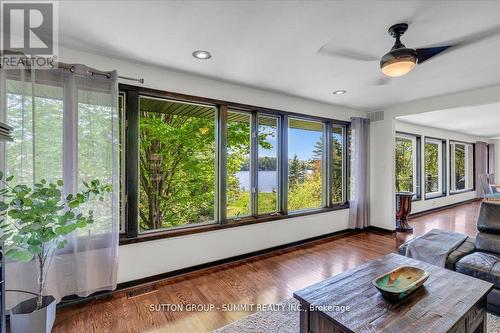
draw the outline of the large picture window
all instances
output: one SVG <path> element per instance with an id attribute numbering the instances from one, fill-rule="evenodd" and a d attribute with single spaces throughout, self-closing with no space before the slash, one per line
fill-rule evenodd
<path id="1" fill-rule="evenodd" d="M 450 192 L 457 192 L 471 190 L 474 188 L 474 146 L 473 144 L 457 142 L 450 142 L 450 173 L 451 177 L 450 182 Z"/>
<path id="2" fill-rule="evenodd" d="M 125 178 L 124 209 L 126 217 L 123 229 L 127 239 L 134 239 L 141 234 L 140 240 L 188 233 L 272 220 L 298 214 L 310 214 L 332 209 L 347 208 L 348 153 L 347 136 L 350 123 L 242 105 L 168 93 L 123 85 L 122 97 L 126 102 L 122 108 L 125 114 L 122 155 L 125 165 L 122 171 Z M 106 117 L 106 112 L 99 114 L 89 113 L 88 117 Z M 90 111 L 93 106 L 84 106 Z"/>
<path id="3" fill-rule="evenodd" d="M 275 213 L 279 213 L 279 174 L 278 170 L 279 162 L 278 154 L 279 130 L 279 117 L 258 115 L 258 133 L 259 137 L 258 158 L 258 214 Z"/>
<path id="4" fill-rule="evenodd" d="M 291 211 L 318 208 L 322 207 L 323 203 L 322 199 L 323 187 L 322 175 L 323 151 L 324 147 L 323 128 L 323 123 L 299 119 L 289 118 L 288 143 L 288 210 Z"/>
<path id="5" fill-rule="evenodd" d="M 227 170 L 227 209 L 226 216 L 229 218 L 238 218 L 251 215 L 251 180 L 250 159 L 251 137 L 251 114 L 240 112 L 229 111 L 227 119 L 227 162 L 226 166 Z"/>
<path id="6" fill-rule="evenodd" d="M 396 191 L 401 192 L 411 192 L 415 194 L 413 198 L 420 198 L 421 194 L 420 187 L 420 143 L 421 137 L 402 133 L 397 133 L 395 141 L 395 177 Z"/>
<path id="7" fill-rule="evenodd" d="M 425 194 L 426 198 L 441 196 L 446 192 L 444 182 L 445 157 L 443 140 L 429 138 L 425 138 L 424 155 L 424 163 L 425 165 L 424 172 Z"/>
<path id="8" fill-rule="evenodd" d="M 216 109 L 211 106 L 147 97 L 140 97 L 139 104 L 140 115 L 139 126 L 139 220 L 140 232 L 211 222 L 214 222 L 215 192 L 215 121 Z"/>

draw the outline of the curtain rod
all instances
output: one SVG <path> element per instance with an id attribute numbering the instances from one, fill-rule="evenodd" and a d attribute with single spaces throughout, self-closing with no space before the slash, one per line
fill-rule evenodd
<path id="1" fill-rule="evenodd" d="M 57 67 L 61 68 L 66 69 L 73 73 L 75 70 L 75 65 L 58 62 L 56 62 L 57 66 Z M 105 76 L 109 78 L 111 76 L 111 72 L 101 71 L 95 69 L 91 69 L 89 68 L 88 72 L 92 74 L 101 75 Z M 118 76 L 118 78 L 126 80 L 135 81 L 144 84 L 144 78 L 135 78 L 124 76 Z"/>
<path id="2" fill-rule="evenodd" d="M 55 62 L 53 58 L 51 62 L 49 62 L 52 67 L 56 65 L 61 68 L 66 69 L 73 73 L 74 71 L 75 73 L 75 64 L 70 64 L 59 62 Z M 100 71 L 98 70 L 89 68 L 88 71 L 89 73 L 99 75 L 103 75 L 109 78 L 111 76 L 111 72 Z M 145 81 L 144 78 L 135 78 L 124 76 L 118 76 L 118 78 L 125 80 L 135 81 L 144 84 Z M 10 52 L 13 54 L 18 56 L 25 57 L 28 63 L 34 58 L 37 56 L 33 57 L 29 57 L 24 54 L 25 53 L 19 52 Z M 4 55 L 4 53 L 0 51 L 0 56 Z M 1 66 L 0 66 L 1 69 L 3 67 Z"/>
<path id="3" fill-rule="evenodd" d="M 65 63 L 57 62 L 57 67 L 67 69 L 74 73 L 75 69 L 74 65 Z M 112 74 L 109 72 L 101 71 L 93 69 L 89 69 L 88 71 L 93 74 L 102 75 L 103 75 L 109 78 Z M 118 78 L 126 80 L 135 81 L 144 84 L 144 78 L 135 78 L 124 76 L 118 76 Z"/>

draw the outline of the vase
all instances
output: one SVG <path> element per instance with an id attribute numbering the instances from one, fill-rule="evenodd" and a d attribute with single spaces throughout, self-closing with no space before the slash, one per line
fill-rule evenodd
<path id="1" fill-rule="evenodd" d="M 413 228 L 409 225 L 407 220 L 411 210 L 412 199 L 414 194 L 410 192 L 396 192 L 396 230 L 403 232 L 413 232 Z"/>
<path id="2" fill-rule="evenodd" d="M 50 333 L 54 324 L 56 312 L 56 303 L 53 296 L 43 296 L 42 308 L 36 309 L 37 298 L 31 298 L 20 303 L 10 310 L 10 328 L 12 333 Z"/>

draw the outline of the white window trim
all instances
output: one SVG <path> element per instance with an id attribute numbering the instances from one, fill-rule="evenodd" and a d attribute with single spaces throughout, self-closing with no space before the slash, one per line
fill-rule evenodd
<path id="1" fill-rule="evenodd" d="M 472 180 L 469 176 L 469 164 L 468 162 L 470 157 L 472 157 L 472 166 L 474 165 L 473 144 L 461 142 L 450 142 L 449 147 L 450 145 L 450 174 L 451 178 L 450 185 L 450 194 L 456 194 L 470 191 L 474 189 L 474 185 L 473 180 L 474 174 L 472 174 Z M 456 190 L 455 175 L 455 146 L 457 145 L 464 146 L 465 154 L 465 189 Z"/>
<path id="2" fill-rule="evenodd" d="M 417 198 L 418 191 L 417 186 L 417 176 L 418 178 L 417 169 L 417 139 L 415 136 L 411 135 L 403 134 L 399 133 L 395 135 L 396 139 L 400 139 L 409 140 L 412 142 L 412 176 L 413 174 L 412 181 L 413 182 L 412 189 L 412 193 L 414 193 L 413 199 Z"/>
<path id="3" fill-rule="evenodd" d="M 435 139 L 429 138 L 424 138 L 424 159 L 423 157 L 424 163 L 424 174 L 423 172 L 424 180 L 424 189 L 425 187 L 425 177 L 426 173 L 425 166 L 425 144 L 429 143 L 430 144 L 436 144 L 438 147 L 438 190 L 434 192 L 425 193 L 425 198 L 427 199 L 432 198 L 439 197 L 443 195 L 443 147 L 442 140 Z"/>

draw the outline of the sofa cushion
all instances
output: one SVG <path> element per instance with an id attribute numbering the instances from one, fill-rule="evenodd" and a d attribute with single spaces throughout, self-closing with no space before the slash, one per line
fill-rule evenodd
<path id="1" fill-rule="evenodd" d="M 495 255 L 490 253 L 480 252 L 475 252 L 468 255 L 459 260 L 456 264 L 456 271 L 461 273 L 493 283 L 495 286 L 495 288 L 500 288 L 500 258 Z"/>
<path id="2" fill-rule="evenodd" d="M 480 232 L 493 233 L 500 234 L 500 203 L 486 202 L 482 202 L 480 208 L 479 216 L 477 222 L 477 228 Z"/>
<path id="3" fill-rule="evenodd" d="M 481 232 L 477 234 L 475 242 L 475 246 L 478 251 L 482 251 L 496 253 L 500 253 L 500 235 L 483 232 Z"/>
<path id="4" fill-rule="evenodd" d="M 446 261 L 445 267 L 452 270 L 455 270 L 455 265 L 458 260 L 465 256 L 474 252 L 475 250 L 475 240 L 471 237 L 467 237 L 465 241 L 456 249 L 449 254 Z M 400 255 L 406 256 L 406 249 L 408 244 L 411 240 L 400 246 L 398 251 Z"/>

